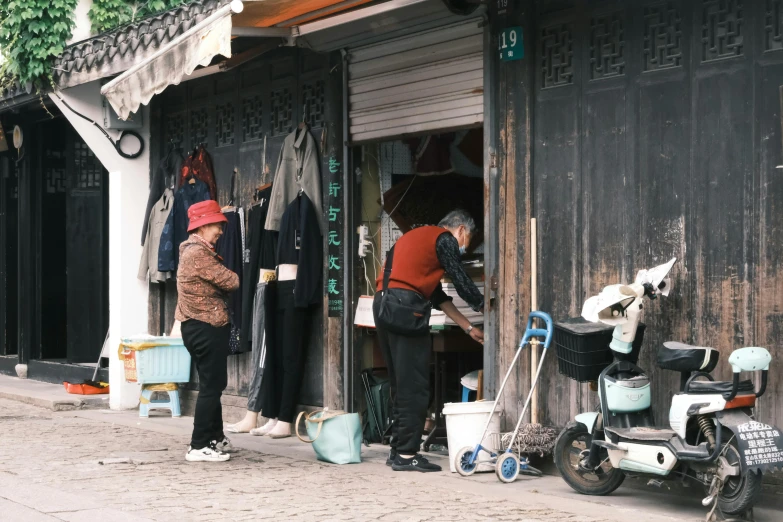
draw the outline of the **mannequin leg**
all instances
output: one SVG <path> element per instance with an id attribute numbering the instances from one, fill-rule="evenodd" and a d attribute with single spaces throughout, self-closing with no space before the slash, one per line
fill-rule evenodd
<path id="1" fill-rule="evenodd" d="M 269 434 L 275 427 L 278 423 L 278 419 L 268 419 L 267 422 L 260 427 L 256 428 L 250 430 L 250 434 L 256 436 L 263 436 Z"/>
<path id="2" fill-rule="evenodd" d="M 268 434 L 269 437 L 274 439 L 281 438 L 286 438 L 292 435 L 291 427 L 291 423 L 281 421 L 277 421 L 274 427 Z"/>
<path id="3" fill-rule="evenodd" d="M 257 426 L 259 413 L 251 411 L 247 411 L 245 416 L 240 422 L 230 425 L 226 426 L 225 431 L 229 433 L 248 433 Z"/>

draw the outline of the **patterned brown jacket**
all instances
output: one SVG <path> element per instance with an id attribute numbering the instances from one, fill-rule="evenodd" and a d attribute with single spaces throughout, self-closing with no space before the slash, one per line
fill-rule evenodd
<path id="1" fill-rule="evenodd" d="M 174 317 L 180 321 L 195 319 L 218 327 L 226 325 L 229 321 L 228 308 L 226 302 L 227 294 L 239 288 L 239 276 L 224 266 L 219 256 L 205 242 L 192 234 L 180 247 L 180 259 L 177 274 L 178 301 Z"/>

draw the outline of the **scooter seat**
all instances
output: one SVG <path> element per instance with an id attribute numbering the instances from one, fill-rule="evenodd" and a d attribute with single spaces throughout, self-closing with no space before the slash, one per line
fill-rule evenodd
<path id="1" fill-rule="evenodd" d="M 701 381 L 693 380 L 688 386 L 686 393 L 691 394 L 724 394 L 732 392 L 733 382 L 729 381 Z M 755 388 L 753 382 L 749 380 L 740 381 L 738 388 L 738 394 L 742 394 L 755 393 Z"/>
<path id="2" fill-rule="evenodd" d="M 719 360 L 719 353 L 716 349 L 709 347 L 703 347 L 688 345 L 683 343 L 670 341 L 664 343 L 658 351 L 657 356 L 657 363 L 660 368 L 680 372 L 689 372 L 700 371 L 709 373 L 715 368 Z"/>

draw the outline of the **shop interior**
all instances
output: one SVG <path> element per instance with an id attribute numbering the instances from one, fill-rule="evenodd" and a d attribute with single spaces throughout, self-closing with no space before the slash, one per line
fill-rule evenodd
<path id="1" fill-rule="evenodd" d="M 357 226 L 360 244 L 365 237 L 369 243 L 362 251 L 358 267 L 363 279 L 360 285 L 362 296 L 356 310 L 354 323 L 360 334 L 361 388 L 356 391 L 363 394 L 368 418 L 377 417 L 383 429 L 389 424 L 370 409 L 381 409 L 372 391 L 385 379 L 384 363 L 372 323 L 371 302 L 387 251 L 403 233 L 423 225 L 436 225 L 450 210 L 464 209 L 476 220 L 477 230 L 462 264 L 482 292 L 484 275 L 483 234 L 484 211 L 483 148 L 483 129 L 479 127 L 468 129 L 363 145 L 354 157 L 360 157 L 361 173 L 361 221 Z M 440 415 L 444 403 L 475 400 L 483 362 L 483 349 L 441 312 L 433 310 L 431 324 L 433 347 L 429 417 L 425 431 L 428 437 L 423 448 L 428 451 L 430 444 L 441 444 L 443 432 L 430 434 L 436 426 L 444 425 Z M 483 326 L 483 314 L 474 311 L 460 299 L 446 276 L 442 281 L 446 293 L 454 298 L 454 305 L 476 326 Z M 368 429 L 364 434 L 373 442 L 387 442 L 387 437 L 380 437 L 377 430 Z"/>

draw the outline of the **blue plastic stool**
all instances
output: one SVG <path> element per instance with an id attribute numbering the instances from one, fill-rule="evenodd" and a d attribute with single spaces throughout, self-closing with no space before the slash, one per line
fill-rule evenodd
<path id="1" fill-rule="evenodd" d="M 470 393 L 474 394 L 474 398 L 476 396 L 477 392 L 476 390 L 472 390 L 464 386 L 463 387 L 462 398 L 462 402 L 470 402 Z"/>
<path id="2" fill-rule="evenodd" d="M 167 409 L 171 411 L 172 417 L 180 417 L 181 413 L 178 386 L 175 384 L 146 384 L 142 386 L 142 391 L 139 408 L 139 415 L 144 418 L 149 417 L 149 411 L 152 409 Z M 156 392 L 162 392 L 168 395 L 168 400 L 151 400 L 152 394 Z M 168 389 L 173 386 L 175 389 Z"/>

